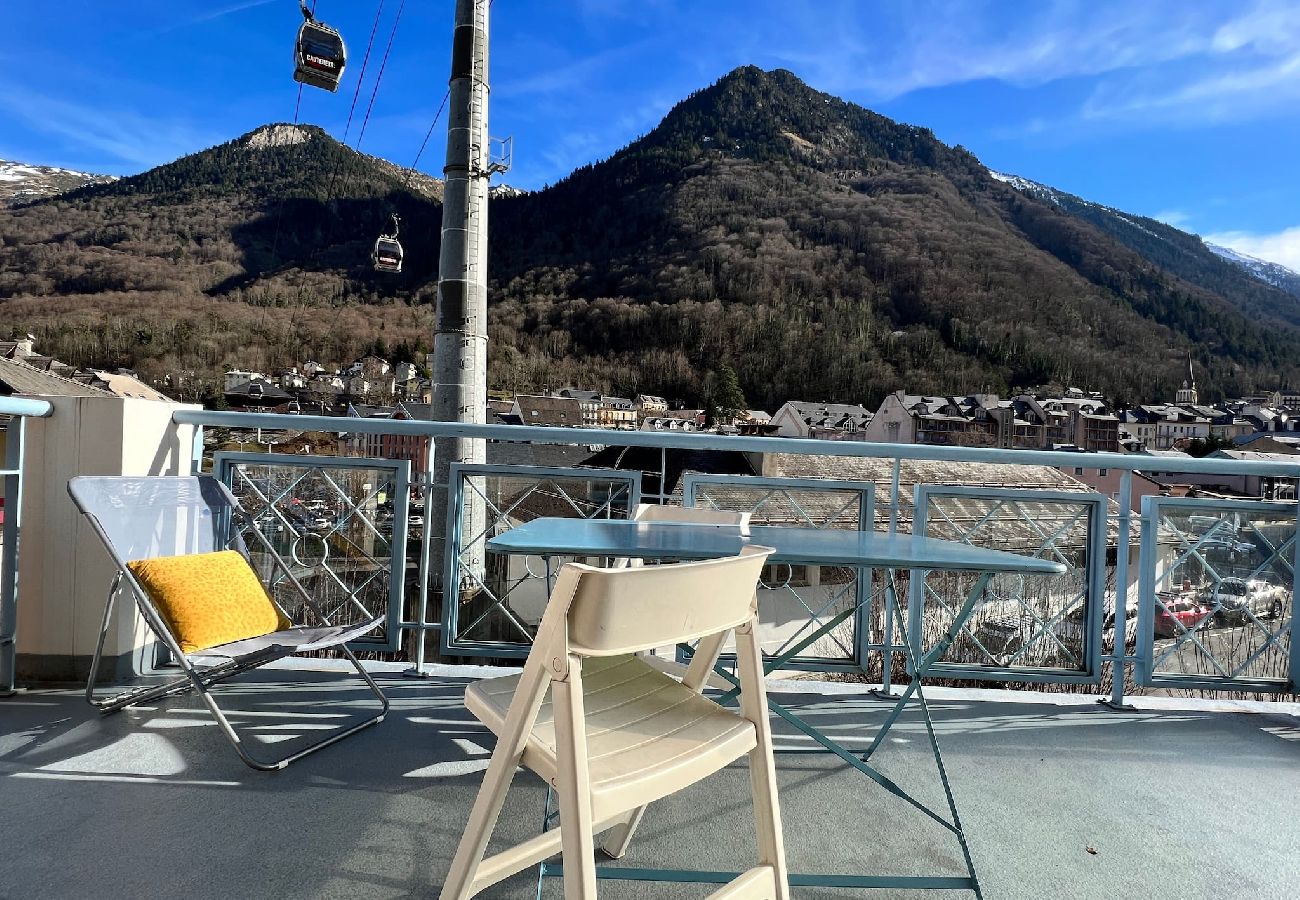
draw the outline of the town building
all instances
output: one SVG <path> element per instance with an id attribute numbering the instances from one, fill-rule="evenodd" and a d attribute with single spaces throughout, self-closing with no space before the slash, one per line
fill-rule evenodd
<path id="1" fill-rule="evenodd" d="M 837 440 L 867 440 L 866 430 L 874 414 L 860 405 L 787 401 L 770 417 L 770 425 L 775 426 L 776 434 L 783 437 Z"/>

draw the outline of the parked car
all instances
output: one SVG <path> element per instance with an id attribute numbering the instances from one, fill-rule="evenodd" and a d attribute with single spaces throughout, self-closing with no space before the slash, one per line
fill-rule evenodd
<path id="1" fill-rule="evenodd" d="M 1213 612 L 1217 622 L 1224 624 L 1245 624 L 1250 617 L 1276 619 L 1282 616 L 1287 597 L 1285 588 L 1260 579 L 1246 579 L 1229 577 L 1221 579 L 1214 587 L 1200 594 L 1199 601 Z"/>
<path id="2" fill-rule="evenodd" d="M 258 518 L 256 521 L 256 526 L 263 534 L 268 535 L 281 534 L 284 530 L 284 525 L 276 516 L 268 514 Z"/>
<path id="3" fill-rule="evenodd" d="M 1180 637 L 1187 631 L 1192 631 L 1210 616 L 1210 608 L 1198 602 L 1195 598 L 1186 595 L 1158 594 L 1154 613 L 1153 632 L 1158 637 Z"/>

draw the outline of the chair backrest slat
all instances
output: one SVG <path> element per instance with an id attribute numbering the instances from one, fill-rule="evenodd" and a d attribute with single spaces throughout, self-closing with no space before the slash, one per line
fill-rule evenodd
<path id="1" fill-rule="evenodd" d="M 721 525 L 734 525 L 744 528 L 749 524 L 750 515 L 748 511 L 739 511 L 712 509 L 705 507 L 686 507 L 643 503 L 638 505 L 631 516 L 634 520 L 659 523 L 668 522 Z"/>
<path id="2" fill-rule="evenodd" d="M 568 640 L 571 651 L 580 655 L 603 656 L 641 651 L 711 635 L 737 627 L 754 617 L 755 586 L 771 548 L 748 546 L 736 557 L 645 567 L 606 569 L 570 564 L 560 574 L 578 578 L 568 608 Z"/>

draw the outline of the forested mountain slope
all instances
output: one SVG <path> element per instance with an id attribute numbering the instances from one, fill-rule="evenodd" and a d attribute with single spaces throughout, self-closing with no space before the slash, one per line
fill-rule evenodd
<path id="1" fill-rule="evenodd" d="M 992 173 L 993 177 L 1039 199 L 1043 199 L 1092 224 L 1124 245 L 1189 282 L 1216 293 L 1233 302 L 1249 315 L 1300 327 L 1300 276 L 1286 268 L 1205 243 L 1198 237 L 1151 218 L 1126 213 L 1021 177 Z"/>
<path id="2" fill-rule="evenodd" d="M 1195 272 L 1057 202 L 1029 195 L 995 178 L 967 151 L 810 88 L 789 73 L 745 67 L 681 102 L 655 129 L 613 156 L 539 192 L 494 200 L 491 213 L 491 384 L 519 390 L 571 384 L 700 400 L 723 361 L 732 363 L 751 402 L 770 406 L 790 397 L 875 403 L 890 390 L 959 394 L 1060 381 L 1138 401 L 1166 396 L 1181 379 L 1189 349 L 1210 394 L 1274 386 L 1298 374 L 1289 296 L 1266 285 Z M 35 332 L 42 349 L 77 363 L 134 364 L 146 372 L 344 360 L 373 346 L 430 345 L 439 212 L 436 181 L 410 182 L 400 169 L 342 147 L 318 129 L 275 126 L 118 183 L 0 213 L 0 325 Z M 402 215 L 407 271 L 392 281 L 369 270 L 369 247 L 394 210 Z"/>

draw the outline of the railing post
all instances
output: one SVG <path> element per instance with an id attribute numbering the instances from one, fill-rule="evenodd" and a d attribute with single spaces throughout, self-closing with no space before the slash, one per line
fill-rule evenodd
<path id="1" fill-rule="evenodd" d="M 897 603 L 897 597 L 893 587 L 895 580 L 893 571 L 889 569 L 886 573 L 886 587 L 884 591 L 884 627 L 882 655 L 882 682 L 879 695 L 883 697 L 892 696 L 892 660 L 894 653 L 894 608 Z M 890 511 L 888 532 L 891 536 L 897 532 L 898 520 L 900 510 L 901 456 L 893 459 L 890 495 Z"/>
<path id="2" fill-rule="evenodd" d="M 425 501 L 425 511 L 423 525 L 421 529 L 421 542 L 417 573 L 419 579 L 416 624 L 416 643 L 413 666 L 403 674 L 410 676 L 425 677 L 426 645 L 427 634 L 431 629 L 428 620 L 428 606 L 432 539 L 430 518 L 432 511 L 429 501 L 429 492 L 433 482 L 435 442 L 430 438 L 427 442 L 426 464 L 418 479 Z M 455 552 L 448 539 L 442 543 L 446 551 Z M 404 501 L 410 506 L 410 491 Z M 448 589 L 444 584 L 444 599 Z"/>
<path id="3" fill-rule="evenodd" d="M 202 474 L 202 465 L 204 449 L 204 425 L 194 425 L 193 439 L 191 446 L 191 474 L 198 475 Z"/>
<path id="4" fill-rule="evenodd" d="M 1127 624 L 1130 544 L 1131 536 L 1132 471 L 1124 471 L 1121 475 L 1119 495 L 1117 550 L 1116 557 L 1113 644 L 1111 657 L 1113 685 L 1110 699 L 1100 698 L 1098 702 L 1117 710 L 1133 709 L 1124 704 L 1124 691 L 1128 665 L 1127 642 Z"/>
<path id="5" fill-rule="evenodd" d="M 1300 479 L 1296 479 L 1294 488 L 1297 501 L 1296 529 L 1292 550 L 1292 577 L 1290 635 L 1289 680 L 1292 694 L 1300 694 L 1300 630 L 1296 625 L 1300 618 Z"/>
<path id="6" fill-rule="evenodd" d="M 22 477 L 25 419 L 21 416 L 14 416 L 8 427 L 5 451 L 3 548 L 0 557 L 0 698 L 14 695 L 16 688 L 16 667 L 18 556 L 19 527 L 22 505 Z"/>

